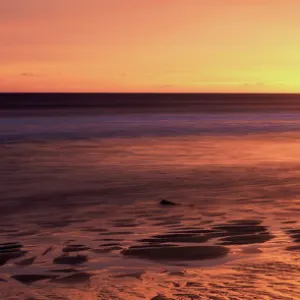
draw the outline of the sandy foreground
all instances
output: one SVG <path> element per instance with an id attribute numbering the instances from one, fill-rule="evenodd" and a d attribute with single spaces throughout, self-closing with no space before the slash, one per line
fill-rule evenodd
<path id="1" fill-rule="evenodd" d="M 162 206 L 156 201 L 141 204 L 137 203 L 117 208 L 112 206 L 90 206 L 82 208 L 70 215 L 65 211 L 60 216 L 55 210 L 27 213 L 18 217 L 20 224 L 9 218 L 1 219 L 0 272 L 1 299 L 156 299 L 299 299 L 300 290 L 297 278 L 300 269 L 298 247 L 300 228 L 296 216 L 293 220 L 280 212 L 280 202 L 267 219 L 263 217 L 263 207 L 268 207 L 266 203 L 259 202 L 248 207 L 231 204 L 227 210 L 213 205 L 209 208 L 195 205 Z M 236 220 L 235 215 L 244 217 Z M 27 221 L 21 227 L 22 219 Z"/>

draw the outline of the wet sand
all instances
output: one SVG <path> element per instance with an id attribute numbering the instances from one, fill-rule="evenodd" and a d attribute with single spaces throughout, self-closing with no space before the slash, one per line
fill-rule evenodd
<path id="1" fill-rule="evenodd" d="M 265 203 L 259 205 L 247 204 L 247 210 L 239 203 L 233 203 L 226 209 L 217 205 L 206 206 L 205 214 L 201 205 L 164 207 L 154 200 L 152 202 L 136 203 L 117 208 L 112 206 L 92 206 L 85 212 L 82 208 L 68 217 L 76 220 L 58 228 L 55 224 L 58 220 L 67 219 L 67 215 L 58 215 L 57 211 L 48 212 L 47 217 L 49 222 L 47 226 L 37 225 L 37 221 L 45 222 L 45 215 L 32 212 L 23 215 L 23 226 L 19 226 L 17 222 L 7 218 L 1 220 L 0 271 L 1 298 L 15 299 L 16 295 L 22 299 L 50 299 L 50 295 L 56 299 L 252 299 L 254 293 L 258 299 L 298 299 L 299 287 L 297 283 L 297 274 L 300 269 L 299 259 L 300 255 L 299 238 L 300 226 L 298 222 L 299 216 L 297 212 L 298 201 L 288 208 L 297 211 L 292 214 L 295 223 L 291 224 L 291 216 L 281 216 L 285 202 L 278 201 L 271 214 L 266 217 L 264 211 L 270 205 Z M 85 219 L 90 210 L 95 217 Z M 129 223 L 125 232 L 122 225 Z M 51 219 L 53 226 L 49 226 Z"/>

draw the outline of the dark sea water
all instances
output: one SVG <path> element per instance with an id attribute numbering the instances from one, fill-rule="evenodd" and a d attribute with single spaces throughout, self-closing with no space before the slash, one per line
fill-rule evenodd
<path id="1" fill-rule="evenodd" d="M 0 124 L 0 299 L 38 300 L 43 299 L 73 300 L 120 299 L 210 299 L 216 300 L 251 299 L 300 299 L 300 112 L 285 111 L 199 112 L 190 111 L 138 112 L 95 113 L 92 108 L 69 113 L 65 107 L 64 113 L 33 112 L 1 114 Z M 165 206 L 158 204 L 164 198 L 179 205 Z"/>

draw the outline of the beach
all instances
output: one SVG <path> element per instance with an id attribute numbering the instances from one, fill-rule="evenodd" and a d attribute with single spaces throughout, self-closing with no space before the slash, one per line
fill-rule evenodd
<path id="1" fill-rule="evenodd" d="M 244 299 L 300 299 L 300 291 L 297 277 L 300 267 L 300 225 L 299 221 L 300 179 L 299 138 L 300 125 L 298 112 L 191 112 L 98 113 L 76 114 L 12 115 L 0 118 L 1 201 L 0 206 L 0 299 L 59 299 L 64 300 L 83 299 L 87 300 L 106 299 L 217 299 L 221 300 Z M 162 200 L 171 201 L 175 205 L 161 205 Z"/>

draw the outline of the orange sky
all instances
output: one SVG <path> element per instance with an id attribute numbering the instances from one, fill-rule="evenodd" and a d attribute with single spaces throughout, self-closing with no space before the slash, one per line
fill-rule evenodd
<path id="1" fill-rule="evenodd" d="M 300 92 L 300 0 L 121 0 L 0 0 L 0 91 L 73 91 L 144 92 Z"/>

